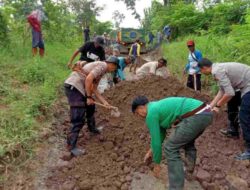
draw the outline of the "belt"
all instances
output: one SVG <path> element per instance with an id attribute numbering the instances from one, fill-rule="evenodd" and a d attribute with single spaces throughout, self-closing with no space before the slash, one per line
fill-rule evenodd
<path id="1" fill-rule="evenodd" d="M 207 106 L 206 102 L 205 104 L 204 102 L 202 105 L 195 109 L 180 116 L 175 120 L 174 125 L 176 125 L 182 121 L 184 119 L 192 116 L 199 112 Z"/>

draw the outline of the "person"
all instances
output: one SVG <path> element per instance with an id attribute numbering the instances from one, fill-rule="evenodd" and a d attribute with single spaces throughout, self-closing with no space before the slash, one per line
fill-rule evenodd
<path id="1" fill-rule="evenodd" d="M 133 64 L 131 64 L 129 71 L 132 72 L 132 68 L 134 67 L 134 74 L 136 74 L 136 69 L 138 64 L 140 64 L 140 52 L 141 48 L 140 41 L 138 38 L 135 42 L 136 43 L 133 43 L 130 49 L 129 54 L 130 56 L 134 56 L 135 58 L 135 60 Z"/>
<path id="2" fill-rule="evenodd" d="M 155 37 L 152 32 L 149 32 L 148 36 L 149 40 L 148 44 L 150 44 L 148 45 L 152 44 Z"/>
<path id="3" fill-rule="evenodd" d="M 136 72 L 136 74 L 137 78 L 141 79 L 142 78 L 149 75 L 156 75 L 157 68 L 158 69 L 164 67 L 168 66 L 167 65 L 167 60 L 163 58 L 160 58 L 158 61 L 154 61 L 146 63 L 139 68 Z"/>
<path id="4" fill-rule="evenodd" d="M 157 33 L 157 45 L 159 46 L 161 44 L 162 38 L 162 34 L 159 30 Z"/>
<path id="5" fill-rule="evenodd" d="M 219 89 L 218 93 L 210 104 L 214 111 L 218 112 L 223 105 L 227 103 L 228 109 L 228 115 L 229 125 L 227 130 L 223 130 L 225 135 L 231 137 L 239 137 L 239 126 L 241 127 L 243 133 L 243 137 L 246 146 L 246 150 L 242 153 L 236 156 L 235 159 L 239 160 L 243 160 L 250 159 L 250 67 L 244 64 L 234 62 L 222 63 L 212 63 L 209 59 L 203 58 L 205 59 L 200 60 L 198 65 L 202 73 L 206 75 L 210 75 L 211 74 L 218 83 Z M 239 114 L 239 125 L 238 123 L 238 112 Z M 238 110 L 240 105 L 240 111 Z"/>
<path id="6" fill-rule="evenodd" d="M 91 133 L 96 134 L 100 133 L 95 124 L 95 119 L 94 115 L 95 111 L 95 100 L 93 95 L 95 95 L 96 100 L 97 99 L 106 106 L 111 106 L 98 91 L 97 87 L 100 80 L 104 74 L 109 72 L 113 72 L 119 68 L 118 62 L 118 58 L 111 56 L 105 62 L 101 61 L 96 61 L 80 67 L 71 73 L 71 74 L 66 80 L 64 84 L 66 96 L 67 96 L 70 107 L 70 114 L 72 127 L 67 139 L 68 148 L 73 156 L 78 156 L 84 154 L 85 150 L 78 149 L 76 145 L 80 131 L 84 125 L 85 121 L 85 117 L 87 118 L 88 128 Z"/>
<path id="7" fill-rule="evenodd" d="M 202 58 L 202 53 L 198 50 L 195 49 L 195 43 L 193 40 L 189 40 L 188 42 L 187 40 L 187 46 L 189 50 L 188 61 L 188 62 L 185 67 L 184 72 L 184 76 L 187 72 L 188 73 L 187 84 L 186 83 L 187 87 L 188 87 L 195 90 L 196 91 L 201 91 L 201 77 L 200 70 L 198 66 L 198 60 L 199 62 Z"/>
<path id="8" fill-rule="evenodd" d="M 201 101 L 195 99 L 184 97 L 170 97 L 157 101 L 150 102 L 145 96 L 137 96 L 132 103 L 132 112 L 145 119 L 146 125 L 149 130 L 151 141 L 151 147 L 146 154 L 143 161 L 147 163 L 152 159 L 154 163 L 154 167 L 153 171 L 155 176 L 159 178 L 160 170 L 160 164 L 162 157 L 162 144 L 166 136 L 166 130 L 170 128 L 174 124 L 175 129 L 165 142 L 164 146 L 164 150 L 168 165 L 169 190 L 182 190 L 184 187 L 184 175 L 183 161 L 181 160 L 180 149 L 184 147 L 186 159 L 186 174 L 192 175 L 195 165 L 197 151 L 195 147 L 195 141 L 204 131 L 210 124 L 211 126 L 213 116 L 210 107 Z"/>
<path id="9" fill-rule="evenodd" d="M 101 61 L 105 60 L 105 52 L 103 46 L 104 48 L 104 40 L 102 37 L 98 36 L 93 40 L 95 41 L 92 42 L 88 42 L 84 44 L 84 45 L 74 52 L 68 63 L 68 67 L 71 67 L 74 60 L 79 53 L 81 53 L 80 60 L 81 61 L 92 62 L 97 61 Z"/>
<path id="10" fill-rule="evenodd" d="M 83 34 L 84 32 L 84 41 L 85 43 L 89 41 L 90 41 L 90 34 L 89 36 L 90 32 L 89 26 L 88 26 L 84 29 Z"/>
<path id="11" fill-rule="evenodd" d="M 134 62 L 135 58 L 132 56 L 127 56 L 126 58 L 122 57 L 118 57 L 119 61 L 119 69 L 117 71 L 115 82 L 116 84 L 119 81 L 125 80 L 126 78 L 123 71 L 124 71 L 125 68 L 130 64 Z"/>
<path id="12" fill-rule="evenodd" d="M 171 31 L 171 29 L 169 25 L 166 25 L 163 30 L 164 35 L 166 40 L 167 40 L 167 43 L 170 43 Z"/>
<path id="13" fill-rule="evenodd" d="M 32 11 L 30 15 L 28 15 L 27 20 L 32 30 L 32 52 L 33 56 L 36 56 L 37 54 L 37 50 L 39 47 L 39 53 L 40 57 L 43 57 L 45 52 L 45 47 L 42 32 L 41 23 L 44 16 L 44 14 L 41 10 L 37 9 L 37 10 Z"/>

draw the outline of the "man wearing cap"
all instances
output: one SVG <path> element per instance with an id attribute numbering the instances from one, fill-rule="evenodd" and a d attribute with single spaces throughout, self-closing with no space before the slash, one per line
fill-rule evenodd
<path id="1" fill-rule="evenodd" d="M 184 74 L 188 73 L 187 86 L 188 87 L 193 89 L 196 91 L 200 91 L 201 89 L 201 76 L 200 71 L 198 65 L 198 61 L 202 59 L 202 53 L 198 50 L 195 49 L 195 44 L 193 40 L 189 40 L 187 43 L 187 46 L 189 50 L 188 61 L 188 62 L 186 65 L 184 70 Z"/>
<path id="2" fill-rule="evenodd" d="M 243 138 L 245 141 L 246 151 L 239 155 L 235 157 L 238 160 L 243 160 L 250 159 L 250 67 L 244 64 L 234 62 L 222 63 L 213 63 L 208 59 L 205 58 L 200 61 L 198 65 L 202 73 L 206 75 L 212 74 L 213 78 L 218 82 L 219 90 L 216 96 L 210 104 L 214 111 L 218 112 L 223 105 L 227 104 L 228 110 L 228 116 L 229 124 L 227 129 L 221 130 L 223 134 L 229 137 L 239 137 L 239 126 L 241 127 L 243 134 Z M 238 120 L 238 114 L 239 116 L 239 123 Z M 238 110 L 240 106 L 240 111 Z"/>
<path id="3" fill-rule="evenodd" d="M 105 73 L 112 72 L 116 71 L 119 67 L 118 62 L 118 58 L 111 56 L 105 62 L 99 61 L 93 62 L 88 64 L 73 71 L 67 80 L 66 80 L 64 85 L 66 94 L 70 107 L 70 114 L 72 127 L 70 133 L 68 137 L 67 142 L 69 149 L 74 156 L 79 156 L 85 152 L 81 150 L 76 147 L 77 140 L 80 131 L 84 125 L 85 121 L 85 117 L 87 118 L 87 122 L 89 131 L 95 134 L 99 134 L 99 132 L 95 125 L 95 119 L 94 115 L 95 111 L 95 102 L 93 95 L 102 103 L 106 106 L 109 106 L 109 104 L 98 91 L 97 87 L 100 80 Z"/>
<path id="4" fill-rule="evenodd" d="M 149 75 L 156 75 L 157 68 L 158 69 L 164 67 L 168 66 L 167 65 L 167 60 L 163 58 L 159 59 L 158 61 L 154 61 L 146 63 L 139 68 L 136 72 L 136 74 L 137 78 L 141 79 L 142 78 Z"/>
<path id="5" fill-rule="evenodd" d="M 74 52 L 74 53 L 70 59 L 68 66 L 71 67 L 74 60 L 76 56 L 81 52 L 80 61 L 92 62 L 97 61 L 101 61 L 105 60 L 105 52 L 103 47 L 104 45 L 104 40 L 102 37 L 98 36 L 96 37 L 95 37 L 94 41 L 85 43 L 84 45 Z"/>
<path id="6" fill-rule="evenodd" d="M 184 147 L 187 166 L 186 172 L 193 173 L 196 159 L 196 154 L 195 141 L 212 122 L 212 113 L 209 106 L 198 100 L 184 97 L 170 97 L 157 101 L 149 102 L 145 96 L 139 96 L 133 100 L 132 107 L 133 113 L 145 119 L 151 138 L 151 148 L 145 156 L 144 161 L 147 162 L 152 158 L 154 163 L 154 175 L 159 178 L 160 168 L 160 164 L 162 157 L 162 144 L 166 136 L 166 130 L 173 125 L 177 127 L 167 139 L 164 145 L 164 149 L 167 160 L 168 166 L 169 186 L 169 190 L 182 190 L 184 187 L 184 181 L 185 177 L 183 165 L 183 161 L 181 160 L 180 149 Z"/>
<path id="7" fill-rule="evenodd" d="M 125 80 L 125 77 L 124 72 L 123 72 L 126 67 L 127 66 L 132 63 L 134 62 L 135 58 L 132 56 L 126 56 L 128 57 L 123 58 L 125 57 L 118 57 L 119 61 L 119 67 L 120 67 L 117 71 L 117 76 L 118 80 Z"/>
<path id="8" fill-rule="evenodd" d="M 135 58 L 135 62 L 134 60 L 133 64 L 131 64 L 129 71 L 132 72 L 132 68 L 134 67 L 134 74 L 136 74 L 136 69 L 138 64 L 140 64 L 140 53 L 141 49 L 140 40 L 138 39 L 134 42 L 136 43 L 133 43 L 130 49 L 129 54 L 130 56 L 134 56 Z"/>

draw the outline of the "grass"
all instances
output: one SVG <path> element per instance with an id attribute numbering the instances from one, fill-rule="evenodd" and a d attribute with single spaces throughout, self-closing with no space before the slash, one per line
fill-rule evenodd
<path id="1" fill-rule="evenodd" d="M 57 99 L 63 94 L 62 91 L 63 82 L 70 72 L 66 66 L 68 60 L 75 49 L 81 43 L 74 43 L 66 45 L 55 43 L 54 44 L 48 43 L 46 44 L 46 54 L 44 58 L 36 57 L 32 57 L 30 45 L 28 44 L 24 46 L 18 42 L 7 48 L 0 51 L 0 63 L 1 67 L 0 74 L 0 86 L 1 84 L 0 94 L 0 166 L 11 162 L 13 165 L 22 163 L 23 160 L 19 160 L 19 163 L 15 163 L 17 157 L 24 154 L 26 159 L 32 155 L 33 146 L 38 139 L 39 132 L 44 126 L 47 119 L 42 122 L 38 119 L 42 116 L 48 119 L 51 113 L 51 108 Z M 0 183 L 3 178 L 1 175 L 1 167 L 0 170 Z"/>

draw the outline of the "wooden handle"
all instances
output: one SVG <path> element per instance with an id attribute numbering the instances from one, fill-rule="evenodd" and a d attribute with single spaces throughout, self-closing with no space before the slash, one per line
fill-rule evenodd
<path id="1" fill-rule="evenodd" d="M 103 104 L 96 102 L 94 102 L 95 104 L 105 108 L 110 109 L 110 108 L 116 110 L 119 108 L 112 106 L 106 106 Z"/>

